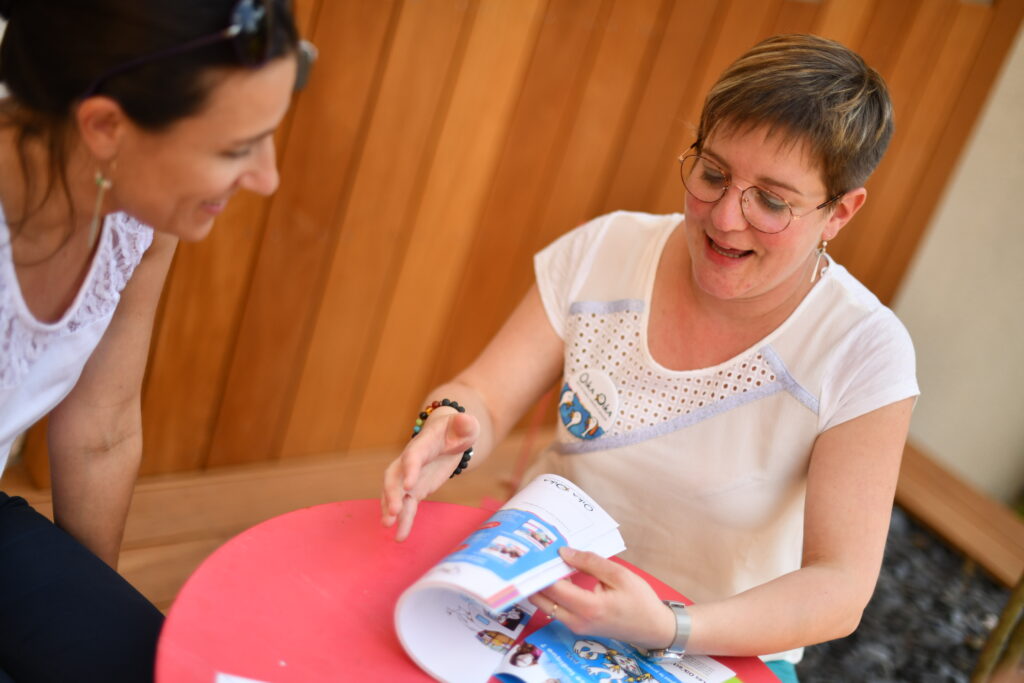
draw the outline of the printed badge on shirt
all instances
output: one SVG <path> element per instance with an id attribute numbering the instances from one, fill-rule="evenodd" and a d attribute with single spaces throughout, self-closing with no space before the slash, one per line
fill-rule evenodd
<path id="1" fill-rule="evenodd" d="M 617 390 L 611 377 L 606 373 L 587 369 L 569 378 L 560 389 L 559 414 L 562 423 L 570 434 L 580 439 L 588 440 L 597 438 L 603 435 L 614 420 L 618 410 L 619 399 Z"/>

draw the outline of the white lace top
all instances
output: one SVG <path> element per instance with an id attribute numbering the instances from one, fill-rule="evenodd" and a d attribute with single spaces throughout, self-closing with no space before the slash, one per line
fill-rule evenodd
<path id="1" fill-rule="evenodd" d="M 53 323 L 40 322 L 30 312 L 22 296 L 14 267 L 6 219 L 0 206 L 0 473 L 5 466 L 11 445 L 16 436 L 49 412 L 70 392 L 110 323 L 123 290 L 153 239 L 153 230 L 123 213 L 110 214 L 105 220 L 94 259 L 84 282 L 73 302 L 61 319 Z"/>

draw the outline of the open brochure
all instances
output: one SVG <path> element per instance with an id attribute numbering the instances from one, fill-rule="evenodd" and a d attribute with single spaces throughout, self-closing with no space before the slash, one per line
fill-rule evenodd
<path id="1" fill-rule="evenodd" d="M 503 681 L 579 681 L 602 680 L 601 667 L 617 667 L 607 680 L 721 682 L 731 680 L 734 673 L 716 661 L 706 657 L 685 657 L 674 671 L 666 662 L 645 662 L 639 667 L 650 675 L 638 678 L 627 674 L 626 658 L 644 659 L 630 646 L 607 639 L 577 637 L 556 621 L 530 635 L 526 641 L 517 642 L 536 609 L 526 598 L 574 572 L 557 554 L 563 545 L 609 557 L 626 549 L 616 522 L 580 488 L 561 476 L 546 473 L 535 478 L 449 554 L 402 594 L 395 609 L 395 626 L 401 644 L 416 663 L 436 679 L 452 683 L 481 683 L 496 675 Z"/>
<path id="2" fill-rule="evenodd" d="M 731 669 L 716 660 L 706 656 L 686 655 L 678 659 L 655 661 L 645 657 L 642 652 L 630 645 L 613 639 L 576 635 L 561 623 L 555 621 L 528 636 L 509 650 L 494 676 L 504 683 L 583 683 L 593 681 L 653 682 L 673 683 L 684 681 L 695 683 L 741 683 Z"/>

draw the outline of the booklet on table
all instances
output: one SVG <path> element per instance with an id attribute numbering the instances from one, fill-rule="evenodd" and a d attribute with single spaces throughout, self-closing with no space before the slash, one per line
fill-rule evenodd
<path id="1" fill-rule="evenodd" d="M 400 642 L 412 659 L 433 678 L 451 683 L 482 682 L 494 676 L 505 682 L 614 680 L 619 681 L 691 681 L 713 683 L 735 680 L 733 672 L 710 657 L 687 656 L 680 660 L 654 663 L 627 644 L 608 639 L 577 636 L 556 621 L 531 634 L 524 642 L 516 642 L 536 609 L 526 598 L 574 572 L 557 553 L 563 545 L 609 557 L 626 549 L 616 523 L 595 501 L 569 480 L 550 473 L 536 477 L 458 546 L 402 594 L 395 609 L 395 625 Z"/>

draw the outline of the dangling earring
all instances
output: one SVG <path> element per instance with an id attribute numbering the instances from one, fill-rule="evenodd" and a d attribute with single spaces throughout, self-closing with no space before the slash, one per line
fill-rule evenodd
<path id="1" fill-rule="evenodd" d="M 810 281 L 813 284 L 819 275 L 823 275 L 827 267 L 827 257 L 826 252 L 827 244 L 827 240 L 823 240 L 817 250 L 817 256 L 811 276 Z M 821 265 L 822 259 L 826 259 L 826 267 L 820 267 Z"/>
<path id="2" fill-rule="evenodd" d="M 107 191 L 111 189 L 113 185 L 113 180 L 105 176 L 102 171 L 98 169 L 95 174 L 94 181 L 97 187 L 97 193 L 92 218 L 90 224 L 88 241 L 89 249 L 92 249 L 98 236 L 101 218 L 101 211 L 104 197 Z M 116 159 L 111 168 L 116 168 Z"/>

